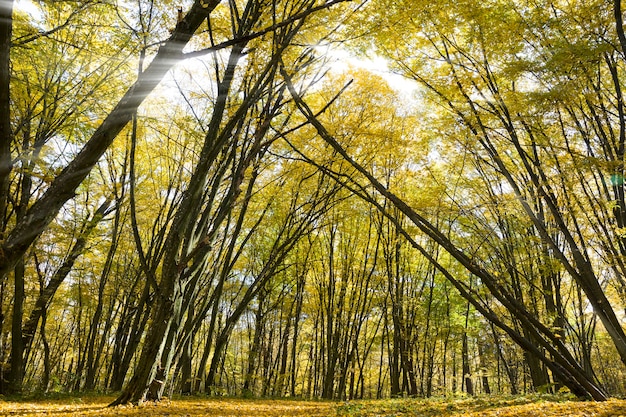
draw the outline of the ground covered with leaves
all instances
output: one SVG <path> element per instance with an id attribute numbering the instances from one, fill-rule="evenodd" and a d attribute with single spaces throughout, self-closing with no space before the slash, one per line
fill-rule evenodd
<path id="1" fill-rule="evenodd" d="M 312 416 L 365 417 L 384 416 L 429 417 L 433 416 L 454 417 L 501 417 L 514 416 L 529 417 L 533 416 L 576 417 L 626 417 L 626 400 L 612 399 L 606 402 L 579 402 L 564 398 L 535 396 L 519 397 L 442 398 L 434 399 L 400 399 L 340 402 L 321 401 L 254 399 L 190 397 L 132 406 L 106 407 L 115 398 L 107 396 L 87 396 L 81 397 L 46 398 L 14 400 L 0 399 L 0 416 L 156 416 Z"/>

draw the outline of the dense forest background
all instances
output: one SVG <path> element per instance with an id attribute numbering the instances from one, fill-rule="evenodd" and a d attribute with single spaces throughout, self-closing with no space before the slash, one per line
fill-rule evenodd
<path id="1" fill-rule="evenodd" d="M 120 391 L 117 403 L 136 402 L 175 393 L 344 399 L 491 393 L 564 392 L 598 400 L 626 394 L 626 205 L 624 187 L 626 45 L 620 0 L 440 0 L 329 0 L 75 0 L 0 0 L 0 394 L 18 394 L 39 391 Z"/>

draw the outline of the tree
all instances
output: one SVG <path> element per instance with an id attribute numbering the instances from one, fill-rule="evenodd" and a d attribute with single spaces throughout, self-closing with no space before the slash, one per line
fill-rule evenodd
<path id="1" fill-rule="evenodd" d="M 163 378 L 167 378 L 175 350 L 172 344 L 179 338 L 180 324 L 184 311 L 181 303 L 187 288 L 193 290 L 195 277 L 202 273 L 206 257 L 211 249 L 217 232 L 239 198 L 246 171 L 257 158 L 261 158 L 267 146 L 263 141 L 273 120 L 282 106 L 284 86 L 277 85 L 277 69 L 285 52 L 299 33 L 304 23 L 304 17 L 321 8 L 313 3 L 302 4 L 283 16 L 274 8 L 269 15 L 265 14 L 261 3 L 252 0 L 246 3 L 240 15 L 235 4 L 230 7 L 234 44 L 229 54 L 226 66 L 222 69 L 216 67 L 217 95 L 199 157 L 165 240 L 160 280 L 153 282 L 156 292 L 156 306 L 137 367 L 132 378 L 117 400 L 112 405 L 129 402 L 140 402 L 150 395 L 160 398 L 162 387 L 153 392 L 150 386 L 159 368 Z M 257 36 L 252 30 L 266 21 L 273 31 L 268 33 L 273 39 L 270 49 L 264 53 L 255 51 L 251 58 L 259 56 L 260 61 L 249 60 L 250 69 L 245 72 L 246 76 L 240 81 L 235 77 L 238 65 L 249 42 Z M 244 301 L 226 321 L 225 328 L 217 338 L 213 358 L 206 384 L 212 386 L 220 355 L 234 323 L 259 289 L 255 286 L 248 289 Z M 240 146 L 246 151 L 239 160 L 224 159 L 225 168 L 232 164 L 230 181 L 223 195 L 216 195 L 221 199 L 213 201 L 214 194 L 204 192 L 212 170 L 217 169 L 217 187 L 226 171 L 216 165 L 225 151 L 235 150 Z M 259 124 L 252 127 L 247 120 L 255 115 L 255 108 L 263 98 L 265 102 L 259 116 Z M 240 101 L 234 100 L 229 108 L 230 90 L 237 90 L 243 96 Z M 271 270 L 261 275 L 260 288 L 266 276 L 271 276 Z M 296 69 L 301 63 L 306 59 L 296 58 Z M 289 248 L 291 244 L 284 244 L 278 247 Z"/>
<path id="2" fill-rule="evenodd" d="M 484 305 L 464 286 L 431 256 L 407 233 L 403 233 L 416 248 L 433 263 L 473 306 L 487 318 L 502 329 L 526 350 L 540 358 L 563 383 L 575 394 L 582 397 L 592 397 L 598 400 L 605 400 L 606 396 L 593 380 L 592 375 L 586 375 L 582 368 L 566 350 L 557 351 L 551 343 L 560 344 L 559 340 L 551 330 L 537 320 L 521 305 L 514 300 L 498 283 L 496 277 L 478 265 L 426 219 L 420 215 L 386 187 L 361 165 L 347 154 L 335 138 L 330 135 L 295 89 L 291 82 L 288 87 L 301 112 L 316 129 L 320 137 L 366 178 L 371 185 L 405 215 L 424 233 L 440 245 L 470 272 L 479 277 L 493 295 L 513 314 L 532 320 L 534 333 L 544 347 L 550 351 L 554 360 L 548 360 L 533 343 L 519 334 L 499 319 L 489 307 Z M 367 198 L 370 202 L 375 203 L 373 199 Z M 284 71 L 284 77 L 289 78 Z"/>
<path id="3" fill-rule="evenodd" d="M 70 11 L 61 3 L 41 8 L 43 14 L 49 12 L 59 22 L 57 26 L 40 28 L 26 27 L 26 31 L 17 34 L 17 40 L 12 42 L 13 16 L 13 1 L 3 2 L 2 55 L 7 66 L 2 70 L 2 98 L 3 113 L 0 182 L 2 189 L 2 256 L 0 260 L 3 279 L 17 266 L 17 270 L 13 273 L 16 301 L 13 308 L 14 358 L 19 358 L 22 348 L 20 335 L 24 284 L 21 263 L 27 250 L 55 218 L 63 205 L 74 196 L 76 191 L 114 139 L 128 123 L 139 106 L 177 61 L 191 55 L 182 55 L 182 50 L 203 22 L 207 22 L 209 14 L 219 3 L 196 1 L 185 15 L 181 17 L 167 40 L 158 42 L 160 47 L 147 68 L 85 142 L 83 147 L 67 165 L 54 166 L 53 172 L 47 173 L 40 195 L 34 199 L 30 192 L 32 169 L 40 160 L 39 153 L 46 140 L 58 133 L 57 129 L 74 117 L 85 116 L 79 109 L 85 102 L 78 100 L 66 108 L 59 107 L 63 98 L 72 97 L 63 88 L 70 83 L 58 85 L 57 96 L 52 100 L 32 101 L 35 105 L 19 110 L 9 108 L 13 96 L 9 95 L 10 72 L 9 55 L 15 60 L 20 47 L 58 37 L 60 48 L 76 48 L 75 39 L 62 39 L 66 35 L 76 36 L 74 22 L 82 18 L 95 16 L 109 6 L 89 1 Z M 238 38 L 227 39 L 195 54 L 208 54 L 237 45 L 300 22 L 308 15 L 334 5 L 330 3 L 301 9 L 280 22 L 268 22 L 265 28 L 247 27 L 233 34 Z M 24 160 L 20 172 L 16 174 L 13 163 L 15 133 L 22 129 L 25 140 L 22 147 Z M 10 182 L 17 177 L 21 185 L 19 203 L 10 208 L 8 202 Z M 73 85 L 75 95 L 82 76 L 90 71 L 89 66 L 95 63 L 78 61 L 75 54 L 73 62 L 83 66 L 76 70 L 78 84 Z M 106 77 L 96 78 L 93 84 L 85 83 L 86 101 L 94 98 L 90 94 L 100 88 Z M 30 128 L 40 113 L 47 124 L 42 123 L 33 143 L 30 136 Z M 16 361 L 13 371 L 14 389 L 20 391 L 21 366 Z M 78 130 L 69 129 L 63 136 L 66 143 L 72 143 Z M 58 66 L 63 77 L 55 79 L 65 83 L 69 74 L 67 66 Z M 100 38 L 98 36 L 84 36 L 83 40 Z M 25 86 L 29 86 L 30 78 L 24 78 Z M 19 115 L 22 119 L 11 119 L 12 115 Z M 96 24 L 86 28 L 100 28 Z M 103 66 L 91 74 L 103 70 Z M 57 115 L 52 109 L 60 109 Z M 44 187 L 49 179 L 51 185 Z M 46 87 L 47 92 L 55 90 Z M 246 22 L 246 16 L 241 21 Z"/>
<path id="4" fill-rule="evenodd" d="M 11 61 L 2 71 L 0 144 L 0 350 L 3 393 L 31 390 L 122 390 L 114 404 L 158 400 L 167 392 L 321 397 L 333 399 L 499 392 L 564 391 L 599 400 L 622 392 L 623 367 L 606 367 L 607 358 L 626 357 L 626 341 L 618 313 L 626 301 L 623 158 L 626 125 L 622 87 L 626 46 L 620 2 L 522 2 L 515 0 L 440 2 L 378 0 L 335 8 L 341 2 L 240 0 L 225 2 L 197 1 L 179 8 L 168 0 L 113 4 L 88 0 L 77 2 L 38 2 L 31 13 L 7 1 L 0 29 L 0 54 Z M 380 54 L 395 74 L 363 69 L 372 62 L 332 65 L 334 53 Z"/>

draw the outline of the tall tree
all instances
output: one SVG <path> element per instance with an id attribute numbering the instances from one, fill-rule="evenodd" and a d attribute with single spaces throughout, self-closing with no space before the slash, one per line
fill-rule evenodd
<path id="1" fill-rule="evenodd" d="M 489 307 L 484 305 L 464 286 L 430 255 L 407 233 L 403 233 L 416 248 L 433 263 L 473 306 L 495 324 L 503 329 L 526 350 L 540 358 L 562 382 L 577 395 L 584 397 L 592 397 L 599 400 L 606 400 L 606 394 L 596 385 L 592 375 L 587 375 L 567 350 L 559 351 L 552 344 L 560 345 L 559 338 L 547 327 L 530 314 L 526 308 L 514 300 L 510 294 L 498 283 L 498 279 L 487 270 L 477 264 L 462 250 L 437 228 L 386 187 L 366 169 L 348 154 L 317 118 L 308 105 L 304 102 L 292 83 L 288 83 L 289 89 L 301 112 L 316 129 L 320 137 L 366 178 L 371 185 L 405 215 L 424 233 L 440 245 L 470 272 L 479 277 L 489 290 L 509 311 L 521 318 L 532 320 L 534 334 L 545 348 L 549 350 L 554 361 L 550 360 L 530 341 L 505 324 Z M 288 74 L 283 70 L 284 76 L 289 79 Z"/>

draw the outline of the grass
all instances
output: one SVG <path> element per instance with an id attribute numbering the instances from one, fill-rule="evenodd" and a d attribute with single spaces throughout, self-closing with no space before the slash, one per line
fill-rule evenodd
<path id="1" fill-rule="evenodd" d="M 540 396 L 457 398 L 371 400 L 341 402 L 293 400 L 289 399 L 256 399 L 189 397 L 163 401 L 157 404 L 149 403 L 138 406 L 122 406 L 111 408 L 106 407 L 115 397 L 90 395 L 81 397 L 65 397 L 10 400 L 0 399 L 0 416 L 105 416 L 215 416 L 224 417 L 247 416 L 288 416 L 319 417 L 326 416 L 349 417 L 432 417 L 436 416 L 449 417 L 536 417 L 540 416 L 557 417 L 626 417 L 626 400 L 613 399 L 604 403 L 575 401 L 564 397 L 553 397 Z"/>

